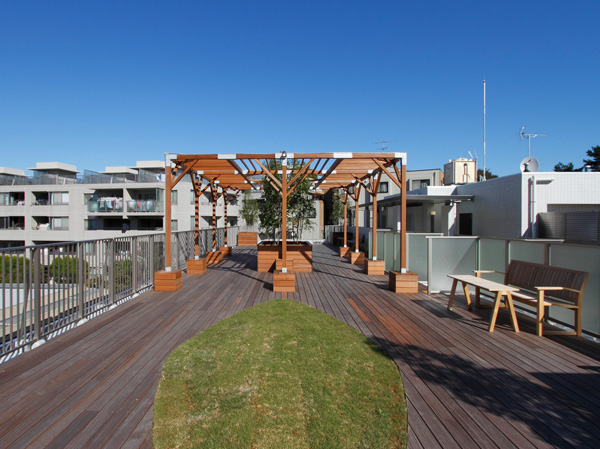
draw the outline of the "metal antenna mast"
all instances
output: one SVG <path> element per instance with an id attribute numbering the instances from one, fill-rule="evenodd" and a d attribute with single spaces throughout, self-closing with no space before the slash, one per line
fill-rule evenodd
<path id="1" fill-rule="evenodd" d="M 374 144 L 379 145 L 381 145 L 381 149 L 384 153 L 387 148 L 387 145 L 385 144 L 389 143 L 398 142 L 398 140 L 386 140 L 382 141 L 374 142 Z"/>
<path id="2" fill-rule="evenodd" d="M 519 133 L 520 136 L 522 141 L 526 138 L 528 139 L 528 156 L 531 157 L 531 138 L 533 137 L 542 136 L 546 136 L 546 134 L 538 133 L 527 133 L 523 130 L 525 130 L 525 126 L 523 126 Z"/>
<path id="3" fill-rule="evenodd" d="M 484 78 L 483 83 L 483 180 L 486 181 L 486 82 Z"/>

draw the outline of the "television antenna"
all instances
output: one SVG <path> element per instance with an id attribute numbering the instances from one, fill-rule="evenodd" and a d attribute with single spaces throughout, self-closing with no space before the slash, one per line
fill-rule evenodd
<path id="1" fill-rule="evenodd" d="M 374 144 L 379 145 L 381 145 L 381 148 L 382 152 L 386 152 L 384 151 L 389 147 L 385 144 L 389 143 L 398 142 L 398 140 L 386 140 L 382 141 L 374 142 Z"/>
<path id="2" fill-rule="evenodd" d="M 524 141 L 526 137 L 528 140 L 528 156 L 531 157 L 531 138 L 533 137 L 542 136 L 546 136 L 546 134 L 538 133 L 526 133 L 525 130 L 525 126 L 523 126 L 520 131 L 519 134 L 522 141 Z"/>

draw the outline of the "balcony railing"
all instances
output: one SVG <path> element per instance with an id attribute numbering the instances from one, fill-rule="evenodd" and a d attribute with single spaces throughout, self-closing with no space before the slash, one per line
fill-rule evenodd
<path id="1" fill-rule="evenodd" d="M 87 204 L 88 212 L 95 213 L 123 213 L 123 198 L 102 198 L 98 200 L 89 200 Z"/>
<path id="2" fill-rule="evenodd" d="M 164 208 L 163 202 L 152 199 L 148 200 L 132 200 L 127 200 L 127 212 L 130 213 L 158 212 L 163 212 Z"/>
<path id="3" fill-rule="evenodd" d="M 164 268 L 165 256 L 165 233 L 147 235 L 2 249 L 0 253 L 0 317 L 4 330 L 0 335 L 0 363 L 72 327 L 82 320 L 88 319 L 154 286 L 154 273 Z M 187 260 L 194 257 L 194 231 L 172 233 L 172 255 L 171 266 L 175 269 L 185 269 Z M 199 232 L 199 253 L 204 254 L 212 248 L 212 230 L 206 229 Z M 229 241 L 234 244 L 237 240 L 237 228 L 232 227 L 227 229 Z M 218 228 L 216 237 L 218 246 L 224 246 L 224 228 Z"/>

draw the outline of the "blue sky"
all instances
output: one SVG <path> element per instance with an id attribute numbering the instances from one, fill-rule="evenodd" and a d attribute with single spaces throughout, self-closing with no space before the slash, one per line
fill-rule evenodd
<path id="1" fill-rule="evenodd" d="M 532 139 L 532 153 L 540 162 L 540 169 L 549 172 L 558 161 L 580 164 L 588 148 L 600 144 L 600 84 L 600 40 L 597 30 L 600 1 L 317 1 L 70 1 L 0 0 L 0 166 L 27 169 L 39 161 L 58 161 L 97 171 L 113 165 L 134 165 L 137 160 L 162 160 L 164 153 L 215 153 L 379 151 L 375 142 L 389 139 L 388 150 L 408 153 L 408 169 L 440 168 L 451 158 L 468 157 L 468 151 L 479 156 L 479 166 L 483 166 L 483 78 L 487 80 L 487 167 L 500 176 L 515 173 L 527 152 L 527 143 L 518 138 L 519 129 L 548 135 Z"/>

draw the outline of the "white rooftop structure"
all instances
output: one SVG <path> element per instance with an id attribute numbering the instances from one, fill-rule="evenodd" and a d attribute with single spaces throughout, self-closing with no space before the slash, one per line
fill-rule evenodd
<path id="1" fill-rule="evenodd" d="M 74 174 L 80 173 L 77 170 L 76 166 L 59 162 L 36 162 L 36 166 L 33 168 L 29 168 L 29 170 L 36 171 L 60 172 L 64 172 Z"/>
<path id="2" fill-rule="evenodd" d="M 25 170 L 11 168 L 7 167 L 0 167 L 0 174 L 14 176 L 21 176 L 25 177 L 26 175 L 24 171 Z"/>

